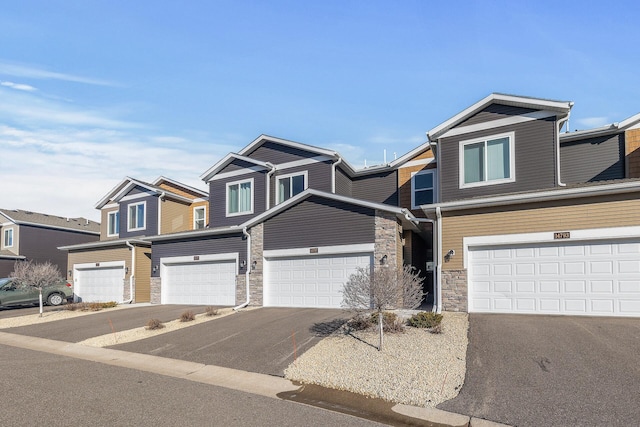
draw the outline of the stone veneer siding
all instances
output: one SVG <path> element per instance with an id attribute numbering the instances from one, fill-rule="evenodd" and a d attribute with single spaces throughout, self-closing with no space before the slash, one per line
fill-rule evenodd
<path id="1" fill-rule="evenodd" d="M 151 277 L 150 286 L 150 302 L 153 304 L 160 304 L 161 302 L 161 278 L 159 277 Z"/>
<path id="2" fill-rule="evenodd" d="M 442 270 L 442 303 L 444 311 L 461 312 L 468 312 L 468 300 L 467 269 L 463 270 Z"/>
<path id="3" fill-rule="evenodd" d="M 375 234 L 374 257 L 374 267 L 379 267 L 381 259 L 385 254 L 387 257 L 386 265 L 391 268 L 397 268 L 402 265 L 401 259 L 402 257 L 402 249 L 400 237 L 400 228 L 395 214 L 384 211 L 376 210 L 375 215 Z"/>
<path id="4" fill-rule="evenodd" d="M 130 291 L 129 280 L 131 279 L 124 279 L 123 282 L 123 301 L 127 301 L 133 297 L 130 295 Z M 135 303 L 135 278 L 134 276 L 133 283 L 133 287 L 134 297 L 132 303 Z"/>
<path id="5" fill-rule="evenodd" d="M 250 306 L 263 306 L 263 298 L 264 280 L 263 276 L 264 260 L 263 252 L 264 248 L 264 227 L 263 223 L 260 223 L 250 229 L 249 232 L 251 236 L 251 265 L 247 267 L 251 268 L 249 277 L 250 285 Z M 239 300 L 243 302 L 246 301 L 246 288 L 244 285 L 244 280 L 242 280 L 244 297 Z M 255 268 L 252 266 L 255 261 Z"/>

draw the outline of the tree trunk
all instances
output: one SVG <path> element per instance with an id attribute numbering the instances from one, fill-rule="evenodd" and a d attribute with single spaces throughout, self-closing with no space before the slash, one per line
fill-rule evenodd
<path id="1" fill-rule="evenodd" d="M 382 352 L 383 342 L 383 312 L 379 311 L 378 315 L 379 321 L 379 345 L 378 350 Z"/>

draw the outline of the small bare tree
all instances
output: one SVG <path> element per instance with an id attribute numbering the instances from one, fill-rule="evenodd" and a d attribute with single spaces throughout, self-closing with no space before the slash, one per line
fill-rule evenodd
<path id="1" fill-rule="evenodd" d="M 43 310 L 43 302 L 42 291 L 44 287 L 50 286 L 55 284 L 62 280 L 62 276 L 58 267 L 50 262 L 40 263 L 26 262 L 17 262 L 14 267 L 14 271 L 10 275 L 14 282 L 17 288 L 36 288 L 39 292 L 39 296 L 40 316 L 42 316 Z"/>
<path id="2" fill-rule="evenodd" d="M 373 269 L 367 268 L 358 268 L 356 273 L 352 274 L 343 289 L 343 300 L 342 305 L 357 311 L 373 311 L 378 313 L 379 335 L 379 343 L 378 350 L 382 351 L 383 339 L 383 312 L 388 309 L 401 308 L 415 309 L 421 304 L 424 294 L 422 286 L 423 279 L 419 276 L 419 272 L 412 266 L 405 265 L 401 270 L 382 266 Z"/>

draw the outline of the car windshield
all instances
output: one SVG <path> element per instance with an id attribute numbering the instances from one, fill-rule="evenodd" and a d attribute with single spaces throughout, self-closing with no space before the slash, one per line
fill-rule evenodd
<path id="1" fill-rule="evenodd" d="M 8 278 L 0 278 L 0 287 L 4 286 L 4 285 L 10 281 L 10 279 Z"/>

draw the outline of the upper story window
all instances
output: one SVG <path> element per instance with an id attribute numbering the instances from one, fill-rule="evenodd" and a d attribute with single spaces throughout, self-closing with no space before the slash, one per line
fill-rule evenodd
<path id="1" fill-rule="evenodd" d="M 286 175 L 278 176 L 277 179 L 277 199 L 276 203 L 279 204 L 300 193 L 307 188 L 307 172 L 305 172 Z"/>
<path id="2" fill-rule="evenodd" d="M 9 228 L 4 230 L 3 237 L 3 246 L 6 248 L 11 247 L 13 246 L 13 242 L 14 232 L 13 228 Z"/>
<path id="3" fill-rule="evenodd" d="M 108 213 L 107 224 L 107 235 L 110 236 L 117 236 L 119 233 L 119 212 L 117 211 L 113 211 Z"/>
<path id="4" fill-rule="evenodd" d="M 460 142 L 460 188 L 490 185 L 515 181 L 514 132 Z"/>
<path id="5" fill-rule="evenodd" d="M 203 229 L 206 227 L 206 208 L 205 206 L 201 206 L 199 207 L 195 207 L 193 211 L 193 228 L 194 230 Z"/>
<path id="6" fill-rule="evenodd" d="M 422 205 L 432 204 L 436 202 L 435 173 L 435 169 L 416 172 L 411 176 L 411 198 L 412 209 L 415 209 Z"/>
<path id="7" fill-rule="evenodd" d="M 146 203 L 144 202 L 137 203 L 128 205 L 128 216 L 127 227 L 128 231 L 142 230 L 146 228 L 146 222 L 145 211 Z"/>
<path id="8" fill-rule="evenodd" d="M 227 184 L 226 199 L 226 215 L 230 216 L 246 214 L 253 214 L 253 178 L 248 180 L 232 182 Z"/>

